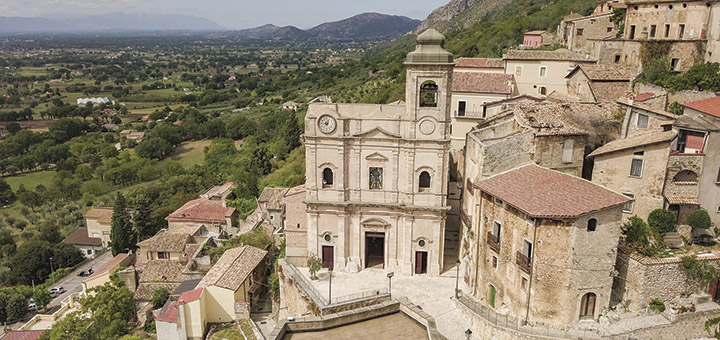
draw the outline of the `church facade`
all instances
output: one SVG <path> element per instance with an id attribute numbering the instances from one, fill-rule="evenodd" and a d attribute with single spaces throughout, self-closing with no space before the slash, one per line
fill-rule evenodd
<path id="1" fill-rule="evenodd" d="M 443 269 L 445 218 L 450 208 L 447 203 L 449 153 L 450 149 L 450 114 L 453 62 L 453 56 L 443 49 L 444 37 L 434 29 L 419 35 L 416 50 L 408 54 L 406 61 L 406 104 L 375 105 L 371 104 L 311 104 L 305 119 L 307 232 L 308 254 L 315 254 L 323 260 L 323 267 L 355 272 L 369 268 L 381 268 L 405 275 L 439 275 Z"/>

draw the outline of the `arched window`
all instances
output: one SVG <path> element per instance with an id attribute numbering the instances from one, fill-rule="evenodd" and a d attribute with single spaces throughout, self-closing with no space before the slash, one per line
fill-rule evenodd
<path id="1" fill-rule="evenodd" d="M 426 171 L 422 171 L 419 176 L 419 187 L 420 191 L 431 188 L 430 187 L 431 181 L 431 177 L 429 173 Z"/>
<path id="2" fill-rule="evenodd" d="M 596 294 L 592 293 L 587 293 L 582 297 L 579 316 L 579 320 L 590 320 L 594 319 L 594 315 L 596 298 Z"/>
<path id="3" fill-rule="evenodd" d="M 420 107 L 437 107 L 437 97 L 438 87 L 435 82 L 428 80 L 421 84 L 420 90 L 420 97 L 419 99 L 420 103 Z"/>
<path id="4" fill-rule="evenodd" d="M 333 184 L 333 173 L 332 169 L 328 168 L 325 168 L 323 171 L 323 187 L 332 186 Z"/>
<path id="5" fill-rule="evenodd" d="M 597 220 L 594 218 L 592 218 L 588 220 L 587 227 L 587 231 L 591 232 L 596 231 L 597 224 Z"/>
<path id="6" fill-rule="evenodd" d="M 698 178 L 698 176 L 695 172 L 688 170 L 684 170 L 676 174 L 673 180 L 675 182 L 697 182 Z"/>

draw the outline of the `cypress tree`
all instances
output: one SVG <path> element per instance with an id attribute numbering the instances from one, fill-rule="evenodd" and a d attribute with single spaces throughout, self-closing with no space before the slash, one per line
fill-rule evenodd
<path id="1" fill-rule="evenodd" d="M 135 237 L 133 231 L 133 227 L 130 215 L 127 209 L 127 203 L 125 197 L 118 191 L 113 214 L 111 220 L 111 231 L 110 235 L 111 239 L 111 247 L 113 255 L 114 256 L 120 253 L 128 252 L 135 244 Z"/>

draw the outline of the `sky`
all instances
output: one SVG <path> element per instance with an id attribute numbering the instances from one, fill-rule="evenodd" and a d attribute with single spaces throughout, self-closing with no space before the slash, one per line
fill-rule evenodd
<path id="1" fill-rule="evenodd" d="M 280 26 L 292 25 L 305 29 L 324 22 L 335 21 L 365 12 L 376 12 L 385 14 L 400 15 L 422 20 L 434 9 L 446 4 L 451 0 L 259 0 L 206 0 L 202 1 L 192 0 L 0 0 L 0 16 L 18 16 L 23 17 L 54 16 L 58 14 L 105 14 L 115 12 L 162 13 L 194 15 L 213 20 L 225 28 L 238 29 L 255 27 L 270 23 Z"/>

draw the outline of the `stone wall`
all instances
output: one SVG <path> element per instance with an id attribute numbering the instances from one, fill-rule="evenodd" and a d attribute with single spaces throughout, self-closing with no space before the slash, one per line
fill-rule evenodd
<path id="1" fill-rule="evenodd" d="M 683 314 L 681 318 L 670 324 L 635 330 L 632 334 L 636 340 L 655 340 L 661 338 L 665 339 L 686 340 L 705 338 L 710 338 L 710 336 L 704 329 L 704 324 L 706 320 L 719 316 L 720 314 L 717 310 L 704 312 Z"/>
<path id="2" fill-rule="evenodd" d="M 649 84 L 637 83 L 635 85 L 635 89 L 638 94 L 645 93 L 654 93 L 658 96 L 664 105 L 663 107 L 659 107 L 654 103 L 642 102 L 641 104 L 650 106 L 654 108 L 663 110 L 667 109 L 667 106 L 675 102 L 682 103 L 680 104 L 712 98 L 717 96 L 714 92 L 704 91 L 687 90 L 674 92 L 670 92 L 663 88 L 662 87 Z M 656 100 L 655 97 L 649 101 Z"/>

